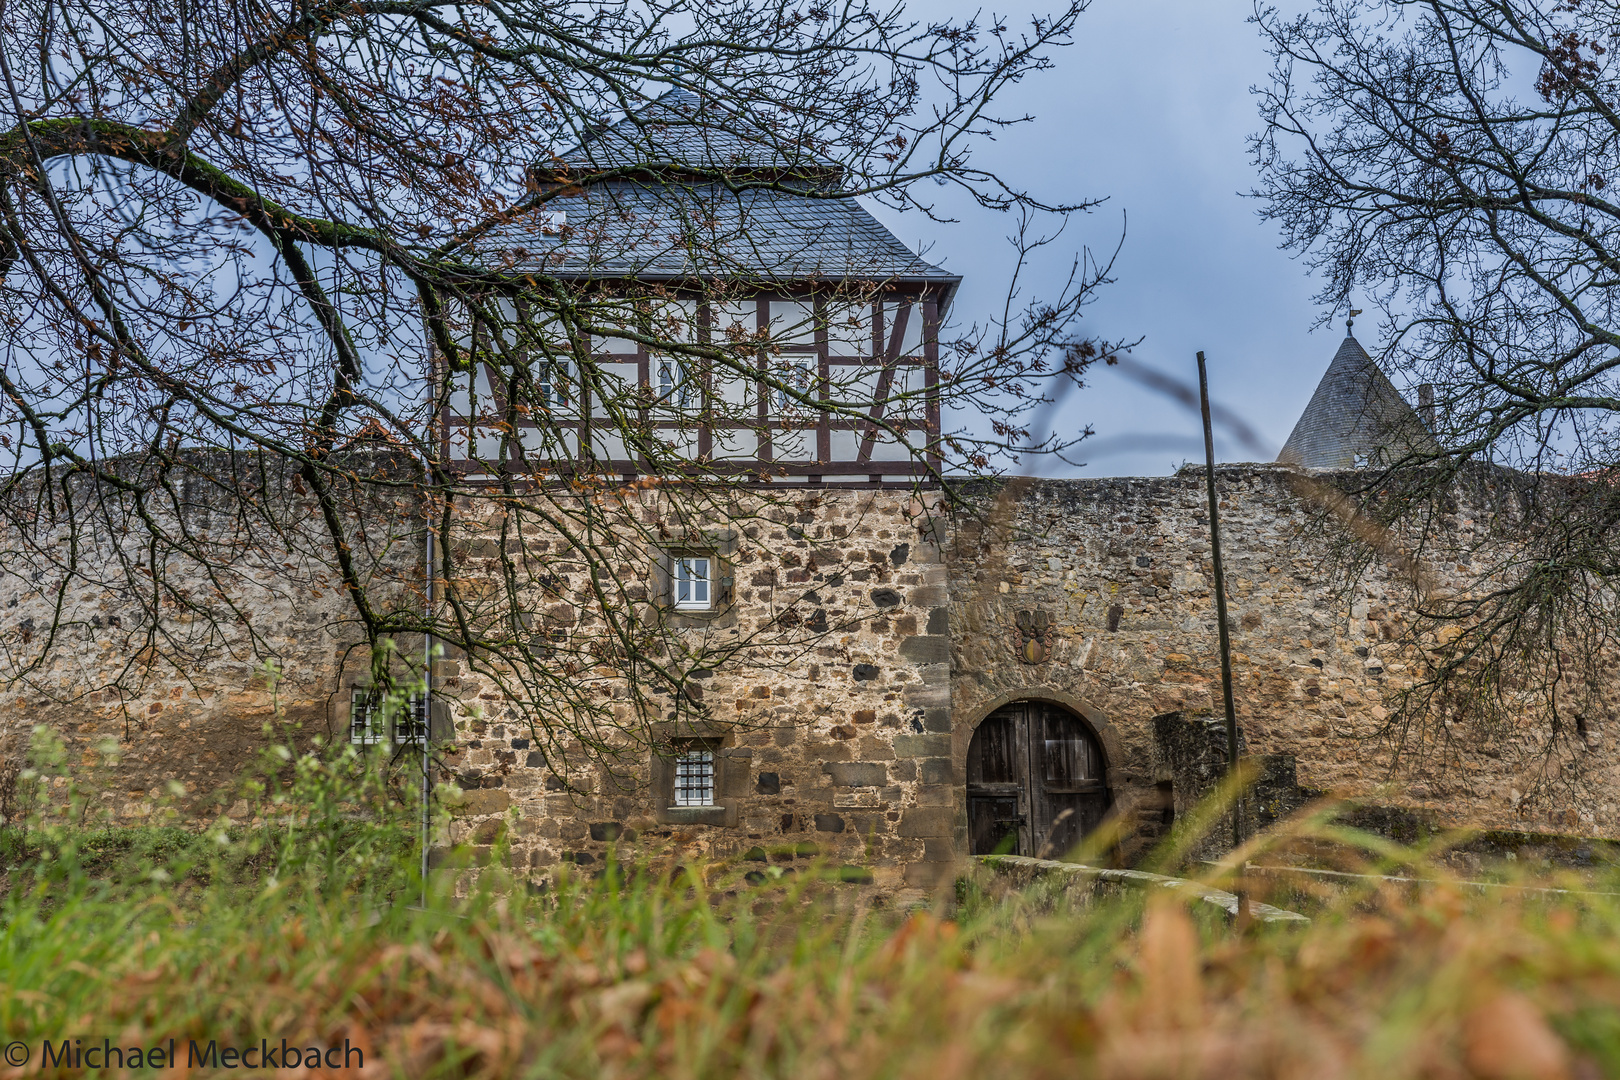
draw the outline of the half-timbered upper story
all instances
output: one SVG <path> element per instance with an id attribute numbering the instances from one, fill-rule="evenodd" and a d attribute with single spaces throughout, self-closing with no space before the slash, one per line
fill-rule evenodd
<path id="1" fill-rule="evenodd" d="M 535 171 L 537 185 L 554 196 L 538 211 L 485 238 L 482 249 L 519 288 L 482 305 L 459 339 L 474 360 L 439 370 L 449 381 L 441 410 L 444 459 L 473 475 L 572 469 L 624 477 L 676 471 L 671 462 L 686 462 L 698 476 L 808 484 L 913 484 L 940 461 L 939 327 L 959 279 L 917 256 L 840 188 L 840 170 L 809 153 L 785 162 L 780 141 L 752 142 L 735 127 L 706 125 L 702 103 L 690 93 L 673 92 Z"/>

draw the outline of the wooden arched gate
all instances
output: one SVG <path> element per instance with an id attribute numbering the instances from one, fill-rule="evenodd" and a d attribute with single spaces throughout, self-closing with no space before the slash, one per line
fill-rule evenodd
<path id="1" fill-rule="evenodd" d="M 1052 858 L 1065 854 L 1102 821 L 1108 805 L 1102 749 L 1086 720 L 1059 705 L 1037 701 L 1018 701 L 999 708 L 980 724 L 969 746 L 966 769 L 970 851 L 974 854 L 1008 853 Z"/>

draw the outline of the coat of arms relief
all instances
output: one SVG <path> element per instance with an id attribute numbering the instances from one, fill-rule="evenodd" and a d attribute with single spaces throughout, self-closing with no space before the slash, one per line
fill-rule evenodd
<path id="1" fill-rule="evenodd" d="M 1021 610 L 1016 613 L 1014 632 L 1014 645 L 1017 656 L 1021 662 L 1032 665 L 1042 663 L 1049 658 L 1055 644 L 1055 629 L 1052 619 L 1045 610 Z"/>

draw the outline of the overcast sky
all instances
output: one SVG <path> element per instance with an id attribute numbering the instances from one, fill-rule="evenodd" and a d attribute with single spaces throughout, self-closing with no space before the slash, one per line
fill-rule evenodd
<path id="1" fill-rule="evenodd" d="M 1107 195 L 1108 203 L 1072 225 L 1059 245 L 1070 253 L 1081 243 L 1110 252 L 1128 216 L 1128 232 L 1116 266 L 1117 283 L 1105 289 L 1085 320 L 1088 333 L 1111 338 L 1146 338 L 1133 354 L 1140 362 L 1196 383 L 1195 352 L 1207 353 L 1213 397 L 1250 421 L 1273 458 L 1298 418 L 1343 336 L 1342 312 L 1327 329 L 1310 329 L 1322 311 L 1310 300 L 1318 287 L 1300 262 L 1278 249 L 1277 230 L 1257 217 L 1258 202 L 1242 195 L 1255 184 L 1245 138 L 1259 126 L 1250 87 L 1265 80 L 1270 67 L 1244 0 L 1096 0 L 1080 20 L 1075 46 L 1055 53 L 1058 68 L 1017 87 L 1007 104 L 1036 114 L 1037 120 L 1002 139 L 997 167 L 1037 194 L 1058 200 Z M 1077 456 L 1087 464 L 1077 472 L 1053 463 L 1029 471 L 1075 475 L 1164 475 L 1185 460 L 1203 459 L 1199 418 L 1110 370 L 1098 369 L 1089 388 L 1070 398 L 1056 421 L 1061 430 L 1096 429 Z M 880 214 L 903 241 L 928 248 L 931 260 L 966 276 L 956 312 L 960 318 L 982 311 L 1002 297 L 1012 261 L 1002 240 L 1011 223 L 1001 216 L 965 212 L 960 225 L 936 226 L 916 215 Z M 1255 460 L 1259 455 L 1217 431 L 1217 457 L 1229 461 Z M 977 7 L 913 0 L 917 16 Z M 1357 337 L 1372 351 L 1378 339 L 1371 321 L 1357 324 Z M 1065 257 L 1042 266 L 1047 281 L 1068 266 Z"/>

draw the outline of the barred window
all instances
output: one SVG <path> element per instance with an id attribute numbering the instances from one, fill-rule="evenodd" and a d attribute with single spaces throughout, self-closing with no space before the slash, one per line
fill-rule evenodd
<path id="1" fill-rule="evenodd" d="M 400 709 L 394 718 L 394 742 L 399 745 L 422 746 L 429 737 L 429 729 L 425 698 L 419 694 L 413 694 L 407 700 L 404 707 Z"/>
<path id="2" fill-rule="evenodd" d="M 676 756 L 675 765 L 674 806 L 714 806 L 714 755 L 711 749 L 693 748 L 680 751 Z"/>
<path id="3" fill-rule="evenodd" d="M 390 710 L 383 699 L 368 688 L 355 687 L 351 696 L 350 742 L 359 745 L 372 745 L 391 742 L 397 745 L 419 745 L 428 737 L 428 726 L 424 698 L 419 694 L 413 694 L 399 707 Z"/>

